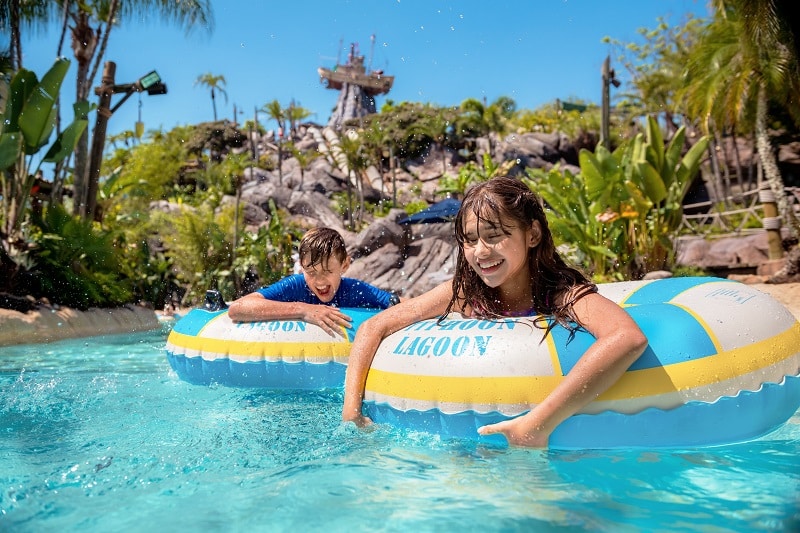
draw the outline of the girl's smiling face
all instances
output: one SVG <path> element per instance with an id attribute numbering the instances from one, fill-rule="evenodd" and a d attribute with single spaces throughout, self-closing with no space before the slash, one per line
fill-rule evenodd
<path id="1" fill-rule="evenodd" d="M 303 275 L 308 286 L 322 303 L 329 303 L 334 297 L 341 283 L 342 276 L 346 271 L 350 263 L 349 256 L 342 262 L 335 257 L 331 257 L 325 262 L 311 265 L 300 260 L 303 271 Z"/>
<path id="2" fill-rule="evenodd" d="M 529 248 L 537 245 L 540 238 L 539 223 L 535 220 L 530 228 L 521 228 L 512 221 L 505 221 L 502 217 L 496 220 L 488 220 L 480 218 L 470 211 L 465 214 L 463 221 L 464 238 L 463 247 L 465 260 L 487 286 L 500 289 L 501 292 L 523 290 L 530 291 L 530 278 L 528 257 Z"/>

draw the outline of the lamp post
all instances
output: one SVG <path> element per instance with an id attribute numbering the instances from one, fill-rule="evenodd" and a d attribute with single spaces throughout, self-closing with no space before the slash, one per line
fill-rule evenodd
<path id="1" fill-rule="evenodd" d="M 610 86 L 612 83 L 616 89 L 621 85 L 620 81 L 616 79 L 614 70 L 610 68 L 610 56 L 607 56 L 603 63 L 601 74 L 603 87 L 602 92 L 602 106 L 601 129 L 601 135 L 600 142 L 606 149 L 610 149 Z"/>
<path id="2" fill-rule="evenodd" d="M 155 70 L 152 71 L 133 83 L 115 85 L 115 78 L 116 64 L 111 61 L 106 61 L 104 68 L 100 86 L 94 89 L 99 98 L 97 113 L 93 134 L 88 173 L 88 179 L 85 189 L 81 191 L 75 191 L 75 200 L 78 204 L 77 212 L 84 218 L 96 217 L 96 199 L 100 173 L 100 168 L 105 140 L 108 120 L 113 114 L 133 93 L 145 91 L 151 95 L 167 94 L 167 87 Z M 111 108 L 111 96 L 124 92 L 124 97 Z"/>

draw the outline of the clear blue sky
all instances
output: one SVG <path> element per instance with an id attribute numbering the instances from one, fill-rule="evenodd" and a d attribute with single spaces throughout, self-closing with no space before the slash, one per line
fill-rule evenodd
<path id="1" fill-rule="evenodd" d="M 313 112 L 311 119 L 325 124 L 336 102 L 337 92 L 326 89 L 317 76 L 317 66 L 334 66 L 338 55 L 344 61 L 351 42 L 357 42 L 372 67 L 397 77 L 389 95 L 377 97 L 378 108 L 386 99 L 456 105 L 470 97 L 492 101 L 500 96 L 512 97 L 520 108 L 533 109 L 558 98 L 565 100 L 576 98 L 600 103 L 600 68 L 611 48 L 600 41 L 606 36 L 626 41 L 638 40 L 637 28 L 655 26 L 659 15 L 672 25 L 683 22 L 688 12 L 703 17 L 708 15 L 707 0 L 327 0 L 323 1 L 213 0 L 214 32 L 199 30 L 187 35 L 181 28 L 153 21 L 127 22 L 112 32 L 105 59 L 117 63 L 116 83 L 131 83 L 155 68 L 167 85 L 169 94 L 156 96 L 141 95 L 141 116 L 147 130 L 213 120 L 209 89 L 194 84 L 200 74 L 224 75 L 227 98 L 217 97 L 218 116 L 232 118 L 234 105 L 247 113 L 239 121 L 253 117 L 253 109 L 275 99 L 285 106 L 292 100 Z M 54 24 L 46 31 L 23 35 L 24 66 L 41 76 L 54 60 L 59 30 Z M 140 110 L 135 94 L 109 119 L 108 134 L 134 128 Z M 65 101 L 74 101 L 74 61 L 64 85 Z M 374 54 L 370 54 L 370 35 L 376 35 Z M 262 114 L 262 125 L 273 127 Z M 68 43 L 64 52 L 72 58 Z"/>

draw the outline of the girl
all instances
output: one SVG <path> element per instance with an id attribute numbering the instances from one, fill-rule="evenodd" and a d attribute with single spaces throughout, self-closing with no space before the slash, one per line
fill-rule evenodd
<path id="1" fill-rule="evenodd" d="M 453 310 L 467 316 L 491 319 L 506 316 L 548 315 L 561 324 L 574 329 L 576 324 L 591 333 L 597 339 L 555 390 L 543 401 L 525 414 L 513 419 L 479 428 L 480 435 L 502 433 L 513 446 L 546 447 L 551 433 L 557 425 L 609 388 L 646 349 L 647 339 L 629 315 L 615 303 L 598 294 L 596 286 L 577 270 L 566 265 L 556 250 L 540 200 L 520 180 L 501 176 L 475 186 L 467 192 L 455 221 L 458 256 L 454 278 L 424 294 L 382 312 L 365 322 L 358 330 L 349 358 L 345 384 L 343 419 L 363 426 L 372 422 L 361 413 L 366 376 L 379 344 L 388 335 L 420 320 L 445 316 Z"/>

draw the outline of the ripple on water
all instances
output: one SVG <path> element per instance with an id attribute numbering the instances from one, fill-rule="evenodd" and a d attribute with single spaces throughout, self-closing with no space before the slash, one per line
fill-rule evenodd
<path id="1" fill-rule="evenodd" d="M 687 529 L 716 531 L 787 530 L 798 523 L 800 484 L 800 416 L 765 438 L 741 445 L 699 450 L 645 450 L 550 452 L 495 448 L 382 426 L 361 430 L 340 421 L 341 390 L 285 392 L 192 386 L 179 380 L 169 368 L 163 351 L 164 335 L 143 335 L 0 349 L 0 528 L 16 531 L 140 531 L 143 524 L 157 524 L 164 530 L 291 529 L 337 531 L 370 528 L 377 531 L 440 530 L 630 531 Z"/>

